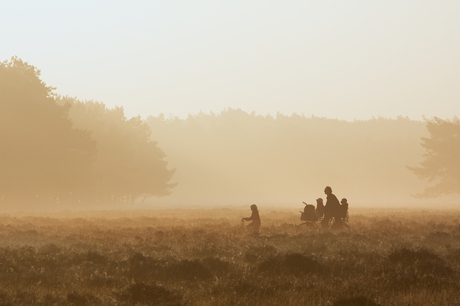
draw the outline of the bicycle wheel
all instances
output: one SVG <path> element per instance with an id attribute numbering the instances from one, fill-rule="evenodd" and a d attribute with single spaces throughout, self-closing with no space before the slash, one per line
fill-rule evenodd
<path id="1" fill-rule="evenodd" d="M 318 231 L 319 229 L 319 227 L 314 223 L 316 222 L 305 222 L 301 224 L 296 227 L 300 230 L 303 229 L 304 226 L 306 230 L 311 231 Z"/>

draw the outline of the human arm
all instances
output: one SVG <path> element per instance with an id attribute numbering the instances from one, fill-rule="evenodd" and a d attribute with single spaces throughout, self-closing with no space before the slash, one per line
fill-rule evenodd
<path id="1" fill-rule="evenodd" d="M 247 218 L 242 218 L 242 221 L 249 221 L 254 220 L 255 215 L 254 211 L 251 216 Z"/>

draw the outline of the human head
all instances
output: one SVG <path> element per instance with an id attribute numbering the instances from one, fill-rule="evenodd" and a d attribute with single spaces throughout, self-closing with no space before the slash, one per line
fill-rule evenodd
<path id="1" fill-rule="evenodd" d="M 319 199 L 316 199 L 317 204 L 323 204 L 323 199 L 321 198 L 317 198 Z"/>
<path id="2" fill-rule="evenodd" d="M 258 211 L 256 204 L 252 204 L 250 207 L 252 211 Z"/>
<path id="3" fill-rule="evenodd" d="M 347 203 L 345 204 L 349 204 L 347 202 L 347 199 L 346 198 L 342 198 L 341 203 L 343 204 Z"/>
<path id="4" fill-rule="evenodd" d="M 325 194 L 330 195 L 328 194 L 332 194 L 332 190 L 331 187 L 327 186 L 324 190 Z"/>

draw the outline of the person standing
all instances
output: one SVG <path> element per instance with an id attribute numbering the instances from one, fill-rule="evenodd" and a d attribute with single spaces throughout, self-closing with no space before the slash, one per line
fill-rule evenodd
<path id="1" fill-rule="evenodd" d="M 254 232 L 258 232 L 261 224 L 261 222 L 258 209 L 256 205 L 254 204 L 253 203 L 250 207 L 252 212 L 251 216 L 247 218 L 242 218 L 242 221 L 252 221 L 251 223 L 247 225 L 247 228 L 253 231 Z"/>
<path id="2" fill-rule="evenodd" d="M 335 223 L 340 222 L 340 211 L 341 207 L 339 202 L 337 198 L 332 192 L 332 191 L 331 187 L 327 186 L 324 191 L 327 196 L 327 198 L 325 208 L 325 215 L 321 223 L 324 230 L 328 228 L 328 224 L 330 219 L 334 219 Z"/>

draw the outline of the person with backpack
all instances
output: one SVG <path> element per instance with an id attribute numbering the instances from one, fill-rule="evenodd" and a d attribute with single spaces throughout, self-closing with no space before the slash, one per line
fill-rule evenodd
<path id="1" fill-rule="evenodd" d="M 251 216 L 247 218 L 242 218 L 242 222 L 247 221 L 252 221 L 251 223 L 247 225 L 247 228 L 255 232 L 258 232 L 261 225 L 261 222 L 258 209 L 256 205 L 254 204 L 253 203 L 250 207 L 252 212 Z"/>
<path id="2" fill-rule="evenodd" d="M 332 192 L 332 191 L 331 187 L 327 186 L 324 191 L 327 196 L 327 198 L 325 208 L 325 214 L 323 219 L 321 223 L 324 230 L 328 228 L 329 220 L 333 219 L 336 224 L 335 227 L 339 226 L 341 222 L 340 215 L 341 206 L 337 198 Z"/>

